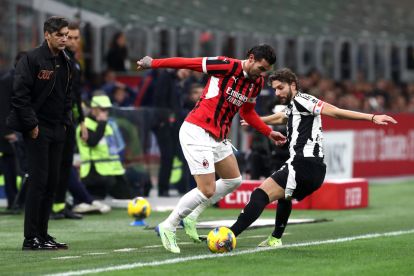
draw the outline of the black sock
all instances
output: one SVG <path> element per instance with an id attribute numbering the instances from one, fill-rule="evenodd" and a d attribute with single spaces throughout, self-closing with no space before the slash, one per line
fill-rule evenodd
<path id="1" fill-rule="evenodd" d="M 234 225 L 231 228 L 236 237 L 241 233 L 255 221 L 260 215 L 266 206 L 269 202 L 269 198 L 266 192 L 259 188 L 258 188 L 252 192 L 249 202 L 242 211 Z"/>
<path id="2" fill-rule="evenodd" d="M 272 234 L 272 236 L 278 238 L 279 240 L 282 236 L 287 225 L 288 220 L 291 213 L 292 208 L 292 204 L 291 200 L 279 199 L 278 202 L 276 216 L 275 224 L 275 228 Z"/>

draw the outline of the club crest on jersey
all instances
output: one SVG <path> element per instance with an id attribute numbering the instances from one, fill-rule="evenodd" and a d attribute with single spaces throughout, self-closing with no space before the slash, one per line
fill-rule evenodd
<path id="1" fill-rule="evenodd" d="M 209 163 L 207 159 L 204 159 L 202 162 L 202 164 L 205 169 L 209 168 Z"/>

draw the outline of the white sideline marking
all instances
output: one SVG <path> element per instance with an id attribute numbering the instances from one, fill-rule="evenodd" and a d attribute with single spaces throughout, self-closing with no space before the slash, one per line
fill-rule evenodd
<path id="1" fill-rule="evenodd" d="M 91 256 L 96 255 L 105 255 L 109 253 L 106 252 L 89 252 L 91 253 L 86 253 L 82 255 L 93 255 Z"/>
<path id="2" fill-rule="evenodd" d="M 120 249 L 112 250 L 115 252 L 128 252 L 137 250 L 139 248 L 122 248 L 124 249 Z"/>
<path id="3" fill-rule="evenodd" d="M 163 245 L 157 244 L 159 245 L 153 245 L 145 246 L 142 248 L 154 248 L 163 247 Z M 179 243 L 176 244 L 180 245 L 183 245 L 194 244 L 194 242 L 183 242 Z"/>
<path id="4" fill-rule="evenodd" d="M 409 230 L 382 233 L 374 233 L 356 236 L 346 237 L 342 238 L 308 242 L 283 245 L 282 247 L 272 248 L 258 248 L 243 250 L 225 254 L 206 254 L 202 255 L 169 259 L 160 261 L 146 262 L 140 262 L 128 264 L 113 266 L 99 268 L 65 272 L 53 274 L 48 274 L 48 276 L 62 276 L 83 275 L 103 272 L 124 270 L 142 267 L 153 266 L 158 266 L 162 265 L 179 263 L 196 260 L 201 260 L 215 258 L 220 258 L 224 257 L 242 255 L 264 251 L 288 248 L 301 247 L 317 245 L 340 243 L 357 240 L 384 237 L 396 236 L 414 233 L 414 229 Z"/>
<path id="5" fill-rule="evenodd" d="M 82 256 L 64 256 L 60 257 L 56 257 L 50 259 L 62 260 L 69 259 L 79 258 Z"/>

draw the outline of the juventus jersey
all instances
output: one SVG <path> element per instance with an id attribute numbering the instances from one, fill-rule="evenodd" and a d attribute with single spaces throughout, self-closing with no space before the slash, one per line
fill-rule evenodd
<path id="1" fill-rule="evenodd" d="M 288 139 L 289 145 L 290 159 L 292 161 L 295 156 L 302 157 L 316 157 L 323 158 L 323 139 L 321 118 L 320 114 L 324 106 L 324 102 L 308 94 L 298 92 L 285 109 L 285 114 L 288 119 L 287 126 Z"/>

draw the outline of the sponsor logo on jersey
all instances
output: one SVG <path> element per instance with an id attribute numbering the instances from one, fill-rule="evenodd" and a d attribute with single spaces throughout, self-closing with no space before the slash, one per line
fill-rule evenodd
<path id="1" fill-rule="evenodd" d="M 244 95 L 235 90 L 234 90 L 230 87 L 228 87 L 226 93 L 228 95 L 226 99 L 229 102 L 239 107 L 244 103 L 248 101 L 248 97 L 247 97 Z"/>
<path id="2" fill-rule="evenodd" d="M 40 70 L 37 77 L 39 78 L 37 79 L 44 80 L 49 80 L 54 71 L 44 70 Z"/>

